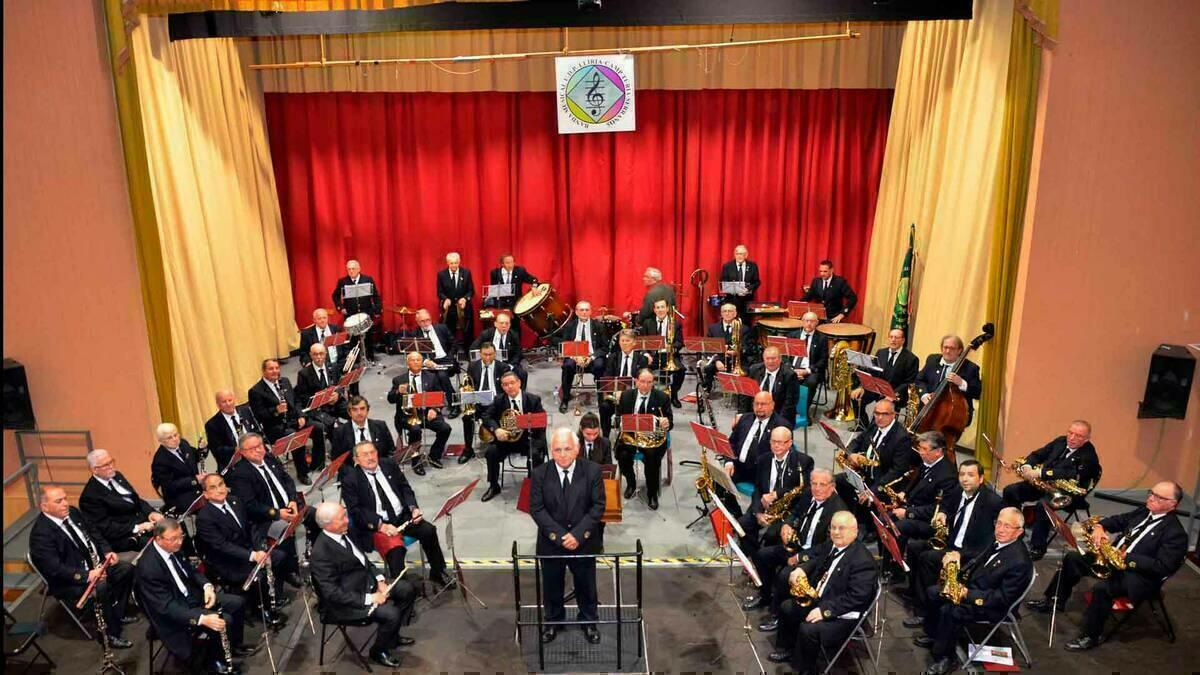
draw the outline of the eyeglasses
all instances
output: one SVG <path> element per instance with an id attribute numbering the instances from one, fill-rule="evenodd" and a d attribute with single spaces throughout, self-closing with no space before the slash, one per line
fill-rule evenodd
<path id="1" fill-rule="evenodd" d="M 1023 525 L 1011 524 L 1001 521 L 997 521 L 997 524 L 1000 526 L 1010 530 L 1016 530 L 1023 529 Z"/>
<path id="2" fill-rule="evenodd" d="M 1175 501 L 1174 496 L 1166 497 L 1157 494 L 1152 491 L 1149 492 L 1149 497 L 1153 498 L 1159 501 Z"/>

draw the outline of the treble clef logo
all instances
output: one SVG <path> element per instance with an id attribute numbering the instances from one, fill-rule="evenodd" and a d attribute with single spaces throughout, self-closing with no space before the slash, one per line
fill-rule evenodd
<path id="1" fill-rule="evenodd" d="M 604 103 L 605 97 L 603 92 L 599 91 L 602 81 L 600 73 L 596 72 L 592 75 L 589 88 L 586 94 L 587 103 L 592 107 L 591 113 L 593 117 L 597 116 L 600 112 L 600 108 Z"/>

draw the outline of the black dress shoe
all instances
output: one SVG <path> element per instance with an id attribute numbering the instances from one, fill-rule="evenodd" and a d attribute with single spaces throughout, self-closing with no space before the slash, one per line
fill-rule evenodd
<path id="1" fill-rule="evenodd" d="M 396 640 L 396 644 L 400 646 L 410 646 L 415 644 L 416 640 L 411 637 L 401 635 L 397 635 Z"/>
<path id="2" fill-rule="evenodd" d="M 121 637 L 109 635 L 108 640 L 110 647 L 117 649 L 128 649 L 132 648 L 133 644 L 131 641 Z"/>
<path id="3" fill-rule="evenodd" d="M 482 496 L 481 501 L 486 502 L 492 499 L 500 494 L 500 490 L 499 486 L 493 484 L 489 486 Z"/>
<path id="4" fill-rule="evenodd" d="M 1085 651 L 1093 649 L 1099 646 L 1099 641 L 1089 636 L 1084 635 L 1066 644 L 1065 647 L 1068 651 Z"/>
<path id="5" fill-rule="evenodd" d="M 461 416 L 462 412 L 459 408 L 455 408 L 450 411 L 448 415 L 449 419 L 455 419 Z"/>
<path id="6" fill-rule="evenodd" d="M 1029 609 L 1038 613 L 1049 614 L 1053 609 L 1053 600 L 1044 598 L 1042 599 L 1037 599 L 1026 601 L 1025 606 Z M 1064 605 L 1059 605 L 1058 609 L 1061 611 L 1065 609 Z"/>
<path id="7" fill-rule="evenodd" d="M 431 575 L 431 581 L 440 587 L 445 588 L 453 588 L 457 586 L 457 579 L 443 571 L 442 573 L 435 575 Z"/>
<path id="8" fill-rule="evenodd" d="M 743 601 L 741 605 L 742 609 L 746 611 L 750 611 L 762 607 L 764 603 L 762 597 L 756 594 L 755 595 L 747 596 Z"/>
<path id="9" fill-rule="evenodd" d="M 370 653 L 370 659 L 375 662 L 388 668 L 397 669 L 401 667 L 401 661 L 392 656 L 385 651 L 379 651 Z"/>
<path id="10" fill-rule="evenodd" d="M 280 628 L 286 625 L 287 621 L 287 616 L 280 612 L 267 613 L 267 622 L 269 627 L 274 628 Z"/>
<path id="11" fill-rule="evenodd" d="M 907 617 L 903 619 L 902 623 L 905 628 L 913 629 L 920 628 L 925 624 L 921 617 Z"/>
<path id="12" fill-rule="evenodd" d="M 547 627 L 542 631 L 541 638 L 542 644 L 547 644 L 554 641 L 557 636 L 559 630 L 555 627 Z"/>
<path id="13" fill-rule="evenodd" d="M 1033 561 L 1038 561 L 1044 558 L 1046 554 L 1046 548 L 1030 548 L 1030 556 Z"/>
<path id="14" fill-rule="evenodd" d="M 779 620 L 775 617 L 771 617 L 759 623 L 757 627 L 758 631 L 766 633 L 775 632 L 779 626 Z"/>
<path id="15" fill-rule="evenodd" d="M 131 615 L 127 615 L 121 618 L 121 625 L 129 625 L 138 622 L 139 618 L 136 616 Z"/>
<path id="16" fill-rule="evenodd" d="M 560 413 L 566 413 L 568 409 L 568 404 L 566 401 L 562 401 L 564 402 L 561 402 L 558 408 Z"/>
<path id="17" fill-rule="evenodd" d="M 658 510 L 659 504 L 657 496 L 649 496 L 647 502 L 648 500 L 648 507 L 652 510 Z"/>
<path id="18" fill-rule="evenodd" d="M 429 465 L 437 469 L 443 469 L 444 465 L 440 461 L 439 459 L 435 459 L 431 457 L 428 461 Z"/>
<path id="19" fill-rule="evenodd" d="M 423 476 L 426 475 L 426 471 L 422 465 L 418 464 L 412 464 L 412 471 L 417 475 Z"/>
<path id="20" fill-rule="evenodd" d="M 598 628 L 594 625 L 585 625 L 583 628 L 584 636 L 588 643 L 593 644 L 598 644 L 601 640 L 601 636 Z"/>
<path id="21" fill-rule="evenodd" d="M 471 460 L 475 455 L 473 449 L 467 449 L 459 456 L 458 461 L 459 464 L 465 464 Z"/>
<path id="22" fill-rule="evenodd" d="M 922 648 L 928 649 L 932 647 L 935 641 L 931 637 L 922 634 L 914 636 L 912 641 L 915 646 Z"/>
<path id="23" fill-rule="evenodd" d="M 259 652 L 263 644 L 260 641 L 253 644 L 243 644 L 232 648 L 232 654 L 238 658 L 247 658 Z"/>
<path id="24" fill-rule="evenodd" d="M 624 493 L 624 498 L 627 500 L 634 498 L 636 494 L 636 483 L 630 482 L 626 487 Z"/>
<path id="25" fill-rule="evenodd" d="M 680 400 L 676 398 L 674 398 L 671 402 L 672 406 L 677 409 L 681 409 L 682 408 L 682 404 Z"/>
<path id="26" fill-rule="evenodd" d="M 924 670 L 922 675 L 944 675 L 953 672 L 957 668 L 957 663 L 948 657 L 943 657 Z"/>
<path id="27" fill-rule="evenodd" d="M 787 663 L 792 659 L 792 654 L 790 651 L 782 650 L 776 650 L 778 651 L 773 651 L 768 654 L 768 660 L 774 663 Z"/>
<path id="28" fill-rule="evenodd" d="M 308 474 L 298 474 L 296 480 L 296 484 L 311 485 L 311 483 Z"/>

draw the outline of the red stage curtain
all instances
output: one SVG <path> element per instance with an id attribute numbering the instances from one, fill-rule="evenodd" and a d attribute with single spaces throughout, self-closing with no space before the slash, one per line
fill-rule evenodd
<path id="1" fill-rule="evenodd" d="M 436 306 L 435 275 L 448 251 L 458 251 L 475 278 L 477 295 L 501 253 L 509 252 L 540 279 L 549 281 L 571 302 L 582 299 L 620 311 L 640 307 L 644 267 L 659 266 L 666 280 L 685 285 L 680 307 L 694 327 L 695 291 L 686 284 L 693 269 L 704 268 L 712 275 L 705 294 L 715 293 L 720 266 L 739 242 L 747 244 L 764 277 L 759 299 L 786 300 L 798 297 L 822 258 L 830 257 L 856 290 L 862 288 L 892 99 L 892 90 L 704 90 L 638 92 L 637 132 L 575 135 L 557 134 L 553 95 L 545 92 L 267 94 L 267 118 L 299 325 L 308 325 L 313 307 L 330 306 L 332 289 L 348 258 L 357 258 L 379 284 L 385 305 Z M 395 327 L 397 318 L 386 311 L 385 325 Z"/>

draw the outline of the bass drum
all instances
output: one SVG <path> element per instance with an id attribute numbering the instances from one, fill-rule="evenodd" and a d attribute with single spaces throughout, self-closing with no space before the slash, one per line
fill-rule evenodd
<path id="1" fill-rule="evenodd" d="M 573 310 L 549 284 L 543 283 L 534 287 L 519 299 L 514 308 L 515 314 L 522 319 L 541 337 L 549 337 L 559 331 L 573 315 Z"/>

